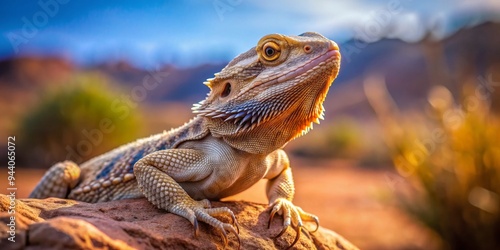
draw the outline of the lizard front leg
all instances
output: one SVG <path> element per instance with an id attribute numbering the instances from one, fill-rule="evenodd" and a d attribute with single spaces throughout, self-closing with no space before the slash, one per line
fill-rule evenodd
<path id="1" fill-rule="evenodd" d="M 188 219 L 195 228 L 195 237 L 198 232 L 198 220 L 202 221 L 221 230 L 224 236 L 224 245 L 227 245 L 228 240 L 226 230 L 235 234 L 240 244 L 238 233 L 238 228 L 235 216 L 231 210 L 225 207 L 215 208 L 210 208 L 210 202 L 206 199 L 198 201 L 192 199 L 186 191 L 180 186 L 179 182 L 195 182 L 207 178 L 212 172 L 210 160 L 202 151 L 193 149 L 169 149 L 156 152 L 148 155 L 137 162 L 134 166 L 134 173 L 137 179 L 138 185 L 147 199 L 153 204 L 159 208 Z M 232 218 L 232 224 L 224 223 L 212 216 L 227 214 Z"/>
<path id="2" fill-rule="evenodd" d="M 269 206 L 271 209 L 268 227 L 269 227 L 275 214 L 277 213 L 284 216 L 283 230 L 275 237 L 280 237 L 288 228 L 290 226 L 295 229 L 296 233 L 295 239 L 289 248 L 295 245 L 298 241 L 300 237 L 303 225 L 303 221 L 312 221 L 316 223 L 316 231 L 319 226 L 319 220 L 317 216 L 303 211 L 300 207 L 296 206 L 292 203 L 295 191 L 294 186 L 291 168 L 289 166 L 289 160 L 284 151 L 280 149 L 271 154 L 273 165 L 270 169 L 268 176 L 269 180 L 266 188 L 269 201 Z"/>

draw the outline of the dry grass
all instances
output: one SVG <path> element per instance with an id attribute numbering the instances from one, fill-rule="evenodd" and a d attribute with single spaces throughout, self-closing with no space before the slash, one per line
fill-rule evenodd
<path id="1" fill-rule="evenodd" d="M 367 82 L 366 92 L 384 127 L 386 141 L 391 151 L 396 170 L 411 183 L 411 189 L 398 192 L 396 196 L 405 210 L 440 235 L 449 249 L 500 249 L 500 175 L 500 119 L 490 111 L 487 97 L 478 94 L 476 85 L 465 86 L 462 102 L 456 103 L 451 93 L 444 86 L 437 86 L 430 90 L 428 101 L 430 105 L 425 111 L 409 114 L 400 114 L 384 87 L 383 81 L 372 78 Z"/>

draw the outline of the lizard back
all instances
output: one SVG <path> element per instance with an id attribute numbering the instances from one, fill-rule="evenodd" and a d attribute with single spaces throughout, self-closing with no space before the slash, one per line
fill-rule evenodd
<path id="1" fill-rule="evenodd" d="M 101 155 L 91 159 L 81 164 L 81 174 L 79 184 L 69 193 L 68 198 L 89 202 L 98 202 L 128 198 L 135 198 L 143 196 L 136 184 L 131 185 L 131 181 L 135 182 L 133 167 L 136 162 L 148 154 L 161 150 L 175 148 L 181 143 L 186 141 L 200 139 L 208 134 L 208 130 L 205 121 L 202 117 L 196 117 L 191 120 L 180 127 L 126 144 Z"/>

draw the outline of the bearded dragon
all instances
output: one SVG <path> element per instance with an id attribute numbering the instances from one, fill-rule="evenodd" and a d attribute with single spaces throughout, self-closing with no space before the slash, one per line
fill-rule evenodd
<path id="1" fill-rule="evenodd" d="M 130 198 L 145 197 L 158 208 L 186 218 L 193 225 L 197 236 L 199 220 L 222 231 L 224 244 L 228 242 L 227 232 L 233 233 L 239 242 L 237 221 L 232 211 L 225 207 L 211 208 L 209 200 L 216 200 L 236 194 L 248 188 L 261 179 L 267 179 L 267 196 L 269 200 L 270 224 L 276 212 L 284 217 L 282 235 L 290 226 L 297 232 L 291 247 L 298 241 L 306 221 L 315 222 L 319 228 L 319 219 L 314 215 L 306 212 L 292 203 L 295 191 L 289 159 L 282 148 L 291 140 L 307 133 L 323 116 L 324 109 L 323 104 L 330 86 L 338 73 L 340 65 L 339 47 L 332 41 L 317 33 L 307 32 L 297 36 L 274 34 L 263 36 L 255 47 L 236 57 L 214 77 L 203 83 L 211 89 L 206 99 L 194 105 L 193 110 L 196 116 L 181 127 L 127 144 L 78 165 L 70 161 L 58 162 L 47 171 L 29 197 L 35 198 L 60 197 L 95 203 Z M 232 218 L 232 223 L 224 223 L 215 217 L 224 214 Z"/>

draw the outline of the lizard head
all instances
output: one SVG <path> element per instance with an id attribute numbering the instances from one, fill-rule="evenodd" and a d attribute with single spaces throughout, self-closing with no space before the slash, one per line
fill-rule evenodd
<path id="1" fill-rule="evenodd" d="M 264 136 L 271 140 L 278 140 L 276 147 L 281 147 L 290 140 L 306 133 L 311 129 L 314 122 L 319 123 L 319 119 L 323 117 L 323 102 L 330 86 L 338 73 L 340 65 L 340 55 L 338 45 L 318 33 L 308 32 L 297 36 L 288 36 L 277 34 L 273 34 L 262 37 L 255 47 L 235 58 L 213 78 L 207 80 L 204 84 L 208 86 L 211 90 L 206 99 L 194 105 L 193 111 L 199 115 L 207 118 L 211 132 L 229 141 L 235 138 L 249 140 L 253 137 Z"/>

